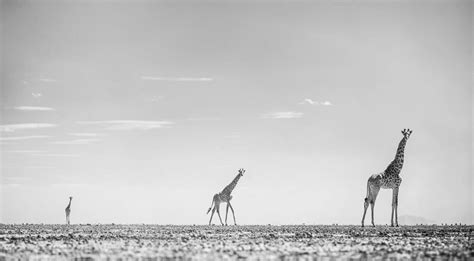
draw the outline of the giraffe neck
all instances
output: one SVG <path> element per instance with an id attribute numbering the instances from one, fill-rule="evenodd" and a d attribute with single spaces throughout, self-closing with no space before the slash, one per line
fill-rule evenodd
<path id="1" fill-rule="evenodd" d="M 404 159 L 404 151 L 407 140 L 407 139 L 405 136 L 400 142 L 398 146 L 395 158 L 387 168 L 386 171 L 387 172 L 393 173 L 394 172 L 398 174 L 402 168 L 403 167 Z"/>
<path id="2" fill-rule="evenodd" d="M 239 175 L 237 175 L 230 184 L 226 186 L 222 192 L 224 194 L 230 195 L 230 194 L 233 190 L 238 182 L 241 176 Z"/>
<path id="3" fill-rule="evenodd" d="M 404 156 L 404 151 L 407 140 L 405 137 L 400 141 L 400 142 L 398 146 L 397 152 L 395 158 L 396 161 L 400 161 L 402 165 L 403 164 Z"/>
<path id="4" fill-rule="evenodd" d="M 71 200 L 70 198 L 69 203 L 67 206 L 67 208 L 70 208 L 72 199 Z"/>

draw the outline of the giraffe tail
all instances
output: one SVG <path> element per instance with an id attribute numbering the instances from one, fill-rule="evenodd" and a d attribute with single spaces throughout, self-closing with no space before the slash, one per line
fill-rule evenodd
<path id="1" fill-rule="evenodd" d="M 206 214 L 207 214 L 211 211 L 212 207 L 214 204 L 214 199 L 217 194 L 215 195 L 214 196 L 212 200 L 211 205 L 208 210 Z"/>
<path id="2" fill-rule="evenodd" d="M 370 188 L 369 181 L 367 181 L 367 186 L 366 199 L 365 197 L 364 201 L 367 202 L 370 194 Z"/>

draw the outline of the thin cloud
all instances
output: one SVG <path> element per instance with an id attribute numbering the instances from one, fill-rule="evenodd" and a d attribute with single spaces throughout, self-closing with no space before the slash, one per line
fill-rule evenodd
<path id="1" fill-rule="evenodd" d="M 315 105 L 328 106 L 332 106 L 333 104 L 329 101 L 315 101 L 311 99 L 307 98 L 306 98 L 302 101 L 298 103 L 300 104 Z"/>
<path id="2" fill-rule="evenodd" d="M 56 167 L 52 166 L 22 166 L 18 167 L 2 167 L 5 169 L 56 169 Z M 19 180 L 22 177 L 18 177 Z"/>
<path id="3" fill-rule="evenodd" d="M 68 134 L 72 136 L 85 137 L 96 137 L 100 135 L 96 133 L 70 133 Z"/>
<path id="4" fill-rule="evenodd" d="M 36 156 L 53 157 L 80 157 L 80 155 L 76 154 L 44 154 L 38 153 L 40 154 L 33 154 Z"/>
<path id="5" fill-rule="evenodd" d="M 168 127 L 175 123 L 168 121 L 149 121 L 127 120 L 110 120 L 106 121 L 80 121 L 76 123 L 81 124 L 97 125 L 101 126 L 108 130 L 148 130 Z"/>
<path id="6" fill-rule="evenodd" d="M 0 137 L 0 141 L 8 141 L 21 140 L 36 139 L 49 138 L 52 136 L 35 135 L 31 135 L 33 136 L 26 136 L 8 137 Z"/>
<path id="7" fill-rule="evenodd" d="M 45 107 L 29 106 L 16 106 L 18 107 L 14 107 L 14 109 L 24 111 L 53 111 L 56 109 L 49 107 Z"/>
<path id="8" fill-rule="evenodd" d="M 22 184 L 16 183 L 7 183 L 3 184 L 0 184 L 0 186 L 11 187 L 18 187 L 22 186 Z"/>
<path id="9" fill-rule="evenodd" d="M 32 179 L 29 177 L 4 177 L 4 179 L 8 180 L 23 181 L 27 181 Z M 20 167 L 23 168 L 25 167 Z"/>
<path id="10" fill-rule="evenodd" d="M 37 150 L 11 150 L 6 152 L 13 153 L 19 153 L 32 154 L 43 153 L 47 151 Z"/>
<path id="11" fill-rule="evenodd" d="M 84 183 L 68 183 L 62 182 L 64 183 L 54 183 L 50 184 L 50 186 L 55 187 L 62 187 L 60 188 L 69 187 L 89 187 L 93 186 L 92 184 Z"/>
<path id="12" fill-rule="evenodd" d="M 26 166 L 23 168 L 30 169 L 55 169 L 58 167 L 50 166 Z"/>
<path id="13" fill-rule="evenodd" d="M 38 79 L 39 81 L 44 82 L 57 82 L 57 80 L 56 79 L 46 78 L 42 78 Z"/>
<path id="14" fill-rule="evenodd" d="M 84 145 L 91 144 L 91 143 L 99 141 L 101 139 L 74 139 L 76 140 L 58 141 L 52 142 L 52 144 L 70 145 Z"/>
<path id="15" fill-rule="evenodd" d="M 154 103 L 159 101 L 163 99 L 163 96 L 153 96 L 150 100 L 150 102 Z"/>
<path id="16" fill-rule="evenodd" d="M 319 103 L 317 102 L 312 100 L 312 99 L 307 98 L 305 99 L 298 104 L 303 104 L 316 105 Z"/>
<path id="17" fill-rule="evenodd" d="M 216 117 L 190 117 L 192 118 L 187 118 L 188 121 L 213 121 L 220 120 L 220 118 Z"/>
<path id="18" fill-rule="evenodd" d="M 232 133 L 226 136 L 225 137 L 225 138 L 232 139 L 239 139 L 241 137 L 240 133 Z"/>
<path id="19" fill-rule="evenodd" d="M 165 77 L 145 76 L 141 76 L 142 81 L 143 80 L 156 81 L 163 81 L 182 82 L 206 82 L 213 81 L 213 78 L 207 77 Z"/>
<path id="20" fill-rule="evenodd" d="M 46 128 L 50 128 L 58 126 L 56 124 L 42 123 L 24 123 L 22 124 L 14 124 L 0 125 L 0 132 L 13 132 L 19 130 L 35 129 Z"/>
<path id="21" fill-rule="evenodd" d="M 42 93 L 31 93 L 32 96 L 36 99 L 40 98 L 41 96 L 42 98 Z"/>
<path id="22" fill-rule="evenodd" d="M 264 114 L 263 113 L 262 118 L 271 119 L 289 119 L 300 118 L 302 117 L 304 113 L 300 112 L 297 112 L 288 111 L 284 112 L 277 112 Z"/>

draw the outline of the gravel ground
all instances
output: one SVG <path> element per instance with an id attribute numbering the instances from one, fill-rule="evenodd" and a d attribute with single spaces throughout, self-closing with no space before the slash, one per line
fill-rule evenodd
<path id="1" fill-rule="evenodd" d="M 466 259 L 474 259 L 473 234 L 474 226 L 406 226 L 395 228 L 383 226 L 362 228 L 355 226 L 233 226 L 226 227 L 216 226 L 175 226 L 141 225 L 0 225 L 0 260 L 9 259 L 49 259 L 92 258 L 96 259 L 117 258 L 146 258 L 163 259 L 167 258 L 192 259 L 235 259 L 239 258 L 258 259 L 312 259 L 329 260 L 335 257 L 346 259 L 367 259 L 388 258 L 403 259 L 407 258 Z"/>

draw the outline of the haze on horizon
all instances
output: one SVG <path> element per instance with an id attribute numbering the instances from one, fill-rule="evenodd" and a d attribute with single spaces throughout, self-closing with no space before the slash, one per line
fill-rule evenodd
<path id="1" fill-rule="evenodd" d="M 245 168 L 246 172 L 233 192 L 233 204 L 238 224 L 360 224 L 368 177 L 385 169 L 394 156 L 403 128 L 414 129 L 406 148 L 399 199 L 399 216 L 417 216 L 440 223 L 474 223 L 472 163 L 472 5 L 470 1 L 245 1 L 5 1 L 1 2 L 0 181 L 0 223 L 65 223 L 64 211 L 69 196 L 73 196 L 71 223 L 118 223 L 207 224 L 209 216 L 205 214 L 214 194 L 220 191 L 236 176 L 238 168 Z M 391 190 L 381 190 L 375 209 L 376 224 L 390 223 Z"/>

